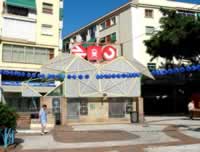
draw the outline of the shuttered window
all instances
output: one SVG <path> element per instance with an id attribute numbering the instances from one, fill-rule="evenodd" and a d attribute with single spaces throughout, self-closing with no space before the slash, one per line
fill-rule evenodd
<path id="1" fill-rule="evenodd" d="M 6 61 L 11 62 L 12 60 L 12 46 L 10 45 L 4 45 L 3 48 L 3 61 Z"/>
<path id="2" fill-rule="evenodd" d="M 54 57 L 54 51 L 53 49 L 43 48 L 36 47 L 22 46 L 14 45 L 4 44 L 3 47 L 3 61 L 5 62 L 22 63 L 42 64 L 44 64 Z"/>
<path id="3" fill-rule="evenodd" d="M 145 17 L 148 18 L 153 18 L 153 10 L 151 9 L 145 9 Z"/>
<path id="4" fill-rule="evenodd" d="M 146 26 L 145 29 L 146 35 L 152 35 L 154 33 L 155 29 L 153 26 Z"/>
<path id="5" fill-rule="evenodd" d="M 114 18 L 111 18 L 111 25 L 115 25 L 116 23 L 116 17 L 112 17 Z"/>
<path id="6" fill-rule="evenodd" d="M 111 34 L 111 42 L 115 42 L 116 40 L 116 32 L 115 32 Z"/>
<path id="7" fill-rule="evenodd" d="M 26 47 L 26 51 L 25 62 L 27 63 L 31 62 L 29 63 L 34 63 L 34 48 L 32 47 Z"/>
<path id="8" fill-rule="evenodd" d="M 42 28 L 41 31 L 42 29 L 42 34 L 45 35 L 49 35 L 49 36 L 53 35 L 52 26 L 53 25 L 46 24 L 42 24 Z"/>
<path id="9" fill-rule="evenodd" d="M 17 61 L 24 62 L 24 47 L 22 46 L 16 46 L 12 48 L 12 61 L 15 62 L 19 62 Z"/>
<path id="10" fill-rule="evenodd" d="M 53 14 L 53 4 L 47 3 L 43 3 L 43 8 L 42 9 L 43 13 L 49 14 Z"/>
<path id="11" fill-rule="evenodd" d="M 104 22 L 100 24 L 100 30 L 104 30 L 106 27 L 106 23 Z"/>

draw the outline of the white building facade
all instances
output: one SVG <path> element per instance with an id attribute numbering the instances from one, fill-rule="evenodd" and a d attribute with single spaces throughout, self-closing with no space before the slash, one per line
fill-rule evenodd
<path id="1" fill-rule="evenodd" d="M 151 65 L 159 66 L 161 62 L 165 62 L 165 60 L 160 58 L 151 61 L 151 56 L 146 53 L 146 46 L 144 45 L 144 41 L 150 38 L 156 31 L 160 30 L 160 26 L 159 19 L 163 16 L 160 10 L 161 8 L 174 9 L 178 12 L 184 15 L 188 15 L 197 16 L 200 11 L 198 9 L 198 5 L 195 4 L 179 2 L 167 0 L 133 0 L 96 20 L 72 33 L 68 35 L 64 38 L 64 47 L 65 51 L 70 52 L 70 48 L 77 42 L 94 42 L 99 45 L 111 44 L 118 49 L 118 56 L 124 56 L 127 58 L 135 58 L 146 66 Z"/>
<path id="2" fill-rule="evenodd" d="M 30 74 L 38 75 L 40 71 L 41 66 L 47 63 L 51 59 L 57 56 L 61 52 L 62 46 L 62 40 L 61 36 L 63 25 L 62 17 L 63 17 L 63 0 L 0 0 L 0 72 L 0 83 L 1 83 L 0 87 L 3 91 L 4 97 L 1 97 L 0 100 L 6 102 L 11 106 L 15 107 L 20 112 L 29 112 L 33 104 L 31 97 L 22 97 L 21 93 L 22 91 L 22 83 L 31 79 L 31 77 L 27 77 L 28 73 Z M 36 86 L 35 88 L 38 92 L 43 93 L 47 92 L 54 87 L 51 86 Z M 39 97 L 37 97 L 37 108 L 39 108 Z M 24 75 L 19 76 L 20 73 Z M 39 85 L 43 83 L 37 83 Z M 52 20 L 48 19 L 51 18 Z"/>

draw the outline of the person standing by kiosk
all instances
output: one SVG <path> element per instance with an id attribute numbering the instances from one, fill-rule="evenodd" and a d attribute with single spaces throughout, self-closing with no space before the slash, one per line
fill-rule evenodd
<path id="1" fill-rule="evenodd" d="M 47 124 L 47 105 L 42 105 L 42 108 L 40 110 L 39 115 L 41 126 L 41 135 L 44 135 L 45 133 L 46 126 Z"/>
<path id="2" fill-rule="evenodd" d="M 195 110 L 194 102 L 195 101 L 191 100 L 188 105 L 189 116 L 191 120 L 193 120 L 194 108 Z"/>

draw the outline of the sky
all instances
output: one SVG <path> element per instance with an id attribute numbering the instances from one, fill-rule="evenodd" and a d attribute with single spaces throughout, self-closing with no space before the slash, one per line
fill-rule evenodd
<path id="1" fill-rule="evenodd" d="M 63 37 L 74 31 L 96 19 L 102 16 L 120 6 L 128 2 L 128 0 L 64 0 L 64 20 Z M 200 5 L 200 0 L 179 0 L 177 1 L 192 2 L 199 3 Z"/>
<path id="2" fill-rule="evenodd" d="M 128 0 L 64 0 L 64 23 L 63 36 L 65 36 L 70 33 L 76 30 L 85 25 L 109 12 L 114 9 L 128 2 Z"/>

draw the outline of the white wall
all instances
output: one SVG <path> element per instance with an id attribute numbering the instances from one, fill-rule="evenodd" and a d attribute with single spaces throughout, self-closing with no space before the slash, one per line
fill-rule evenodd
<path id="1" fill-rule="evenodd" d="M 131 8 L 132 16 L 132 36 L 133 52 L 132 57 L 136 58 L 139 61 L 144 65 L 147 66 L 147 63 L 149 63 L 151 58 L 153 58 L 148 54 L 146 53 L 146 49 L 147 49 L 144 43 L 144 40 L 150 39 L 151 36 L 147 35 L 146 34 L 145 27 L 147 26 L 151 26 L 155 27 L 155 30 L 159 30 L 160 28 L 160 26 L 159 21 L 162 16 L 162 14 L 158 9 L 139 7 L 133 7 Z M 153 18 L 145 18 L 145 9 L 153 9 Z M 158 63 L 159 66 L 160 62 L 164 61 L 164 60 L 160 58 L 153 61 L 154 63 Z"/>
<path id="2" fill-rule="evenodd" d="M 6 38 L 12 38 L 21 39 L 23 40 L 35 42 L 36 34 L 36 24 L 37 23 L 26 20 L 21 20 L 13 18 L 8 17 L 4 17 L 3 19 L 3 23 L 2 36 Z"/>
<path id="3" fill-rule="evenodd" d="M 176 8 L 187 9 L 187 10 L 192 9 L 199 11 L 198 9 L 200 5 L 198 5 L 187 3 L 173 1 L 167 0 L 133 0 L 133 2 L 135 1 L 136 6 L 131 7 L 132 21 L 132 37 L 133 49 L 132 47 L 133 52 L 132 57 L 136 58 L 138 60 L 146 66 L 152 57 L 148 54 L 146 52 L 146 46 L 145 46 L 143 41 L 151 38 L 145 34 L 145 26 L 153 26 L 157 30 L 161 29 L 159 28 L 160 26 L 159 21 L 162 16 L 162 14 L 159 9 L 162 7 Z M 153 9 L 153 18 L 145 18 L 145 9 Z M 162 58 L 158 58 L 152 61 L 152 62 L 157 64 L 158 67 L 161 63 L 166 61 Z"/>
<path id="4" fill-rule="evenodd" d="M 131 9 L 127 9 L 129 10 L 124 11 L 121 13 L 120 13 L 119 17 L 118 21 L 119 19 L 119 27 L 118 32 L 120 37 L 119 38 L 120 43 L 124 44 L 123 45 L 123 56 L 127 57 L 128 58 L 132 58 L 132 52 L 133 54 L 132 45 L 132 41 L 131 43 L 132 35 L 132 30 L 131 13 Z"/>
<path id="5" fill-rule="evenodd" d="M 123 51 L 123 55 L 127 57 L 131 57 L 132 55 L 132 46 L 131 41 L 132 33 L 131 35 L 132 28 L 131 17 L 131 13 L 130 9 L 129 9 L 122 12 L 118 15 L 116 17 L 116 25 L 114 25 L 104 30 L 99 32 L 98 34 L 98 38 L 101 38 L 111 34 L 115 32 L 116 32 L 116 38 L 117 40 L 115 44 L 114 45 L 115 49 L 116 47 L 118 51 L 118 56 L 121 56 L 121 48 L 120 44 L 124 44 L 122 46 Z"/>
<path id="6" fill-rule="evenodd" d="M 112 26 L 111 26 L 108 28 L 101 31 L 99 30 L 99 26 L 98 26 L 96 34 L 97 36 L 98 41 L 99 39 L 107 36 L 112 34 L 112 33 L 116 32 L 116 39 L 117 39 L 116 43 L 119 43 L 119 36 L 120 38 L 119 33 L 120 35 L 119 30 L 119 28 L 118 15 L 116 19 L 116 24 Z M 118 45 L 114 44 L 114 46 L 117 50 L 118 55 L 119 57 L 121 53 L 120 49 L 120 45 Z"/>

